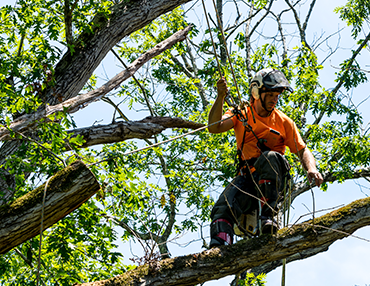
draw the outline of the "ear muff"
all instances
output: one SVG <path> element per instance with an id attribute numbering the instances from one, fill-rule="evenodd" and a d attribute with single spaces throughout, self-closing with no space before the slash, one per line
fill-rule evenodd
<path id="1" fill-rule="evenodd" d="M 260 98 L 259 91 L 259 89 L 257 85 L 256 84 L 252 84 L 251 87 L 251 94 L 254 99 L 257 100 Z"/>

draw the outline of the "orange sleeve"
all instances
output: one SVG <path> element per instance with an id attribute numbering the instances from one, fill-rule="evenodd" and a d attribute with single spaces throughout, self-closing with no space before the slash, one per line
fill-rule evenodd
<path id="1" fill-rule="evenodd" d="M 286 127 L 286 140 L 285 144 L 287 145 L 292 153 L 296 153 L 306 147 L 306 145 L 302 138 L 296 125 L 294 121 L 289 118 L 285 123 L 286 124 L 285 129 Z"/>
<path id="2" fill-rule="evenodd" d="M 238 119 L 237 120 L 237 116 L 234 116 L 233 109 L 230 109 L 226 111 L 223 116 L 227 116 L 231 117 L 230 116 L 232 117 L 230 118 L 233 122 L 234 124 L 234 128 Z"/>

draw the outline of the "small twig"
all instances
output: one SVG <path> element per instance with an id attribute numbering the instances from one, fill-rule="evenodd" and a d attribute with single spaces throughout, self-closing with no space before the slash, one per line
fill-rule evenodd
<path id="1" fill-rule="evenodd" d="M 312 198 L 313 202 L 312 200 L 313 205 L 312 220 L 312 224 L 314 230 L 315 227 L 315 222 L 314 224 L 315 218 L 315 200 L 314 193 L 312 187 L 310 189 L 312 196 Z"/>
<path id="2" fill-rule="evenodd" d="M 61 161 L 64 167 L 68 167 L 67 166 L 64 160 L 60 158 L 53 152 L 49 149 L 41 144 L 35 140 L 25 135 L 20 132 L 15 132 L 15 134 L 17 134 L 21 136 L 25 139 L 37 145 L 45 150 L 51 154 L 57 159 Z"/>
<path id="3" fill-rule="evenodd" d="M 310 212 L 300 216 L 293 224 L 289 225 L 286 226 L 288 227 L 292 227 L 297 224 L 300 219 L 304 217 L 312 214 L 312 212 Z M 344 206 L 344 204 L 343 204 L 333 207 L 325 209 L 320 210 L 315 213 L 317 213 L 325 211 L 327 211 L 339 208 Z M 304 205 L 306 208 L 308 207 Z"/>

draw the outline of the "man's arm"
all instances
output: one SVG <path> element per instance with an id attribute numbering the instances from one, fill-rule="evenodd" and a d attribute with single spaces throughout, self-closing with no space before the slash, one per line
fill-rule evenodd
<path id="1" fill-rule="evenodd" d="M 221 78 L 217 83 L 217 87 L 218 95 L 209 113 L 208 120 L 208 124 L 211 125 L 208 129 L 210 133 L 219 133 L 227 131 L 231 129 L 234 125 L 232 120 L 230 119 L 226 119 L 225 121 L 219 122 L 217 122 L 221 120 L 226 118 L 222 116 L 223 110 L 224 99 L 227 93 L 227 86 L 225 78 Z"/>
<path id="2" fill-rule="evenodd" d="M 315 159 L 310 150 L 306 147 L 299 151 L 298 152 L 297 156 L 298 155 L 304 168 L 307 172 L 307 175 L 310 183 L 314 178 L 317 187 L 318 186 L 319 187 L 323 182 L 323 178 L 321 174 L 317 171 Z"/>

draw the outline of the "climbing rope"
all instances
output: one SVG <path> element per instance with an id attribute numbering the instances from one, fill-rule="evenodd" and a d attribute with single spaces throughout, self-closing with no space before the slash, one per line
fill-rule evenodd
<path id="1" fill-rule="evenodd" d="M 224 77 L 223 76 L 223 75 L 220 63 L 219 62 L 216 50 L 216 47 L 213 38 L 212 33 L 209 22 L 205 5 L 204 0 L 202 0 L 203 7 L 206 20 L 208 28 L 210 35 L 213 48 L 214 55 L 216 60 L 220 78 Z M 234 98 L 230 95 L 229 91 L 227 95 L 225 98 L 225 100 L 230 107 L 232 107 L 236 108 L 237 105 L 236 104 Z M 232 100 L 231 102 L 229 99 L 230 97 Z"/>
<path id="2" fill-rule="evenodd" d="M 119 156 L 126 156 L 145 150 L 153 148 L 172 141 L 179 139 L 186 136 L 197 132 L 205 129 L 209 127 L 227 120 L 230 119 L 236 115 L 232 115 L 232 116 L 225 118 L 213 123 L 204 126 L 186 133 L 169 139 L 150 145 L 131 151 L 125 153 Z M 96 165 L 110 160 L 115 157 L 118 157 L 118 155 L 116 156 L 110 157 L 94 163 L 87 165 L 88 167 Z"/>
<path id="3" fill-rule="evenodd" d="M 214 0 L 212 0 L 217 18 L 220 31 L 226 53 L 230 67 L 233 78 L 233 79 L 238 96 L 239 100 L 239 104 L 240 103 L 242 102 L 241 97 L 237 83 L 233 67 L 229 53 L 227 47 L 226 39 L 225 38 L 223 29 L 220 17 Z M 203 1 L 205 0 L 201 0 Z"/>
<path id="4" fill-rule="evenodd" d="M 44 188 L 42 205 L 41 214 L 41 220 L 40 231 L 39 250 L 38 260 L 37 275 L 37 286 L 39 286 L 40 276 L 41 258 L 42 239 L 43 235 L 44 225 L 44 212 L 46 196 L 46 193 L 49 182 L 52 177 L 50 177 L 47 181 Z"/>

